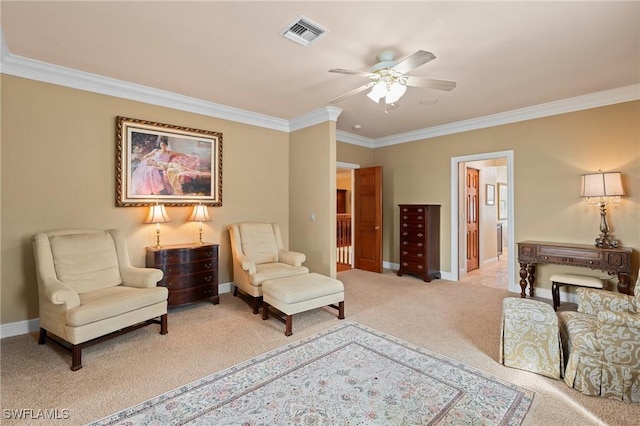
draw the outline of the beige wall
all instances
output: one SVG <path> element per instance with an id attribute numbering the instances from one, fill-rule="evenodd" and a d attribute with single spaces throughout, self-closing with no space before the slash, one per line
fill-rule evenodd
<path id="1" fill-rule="evenodd" d="M 36 232 L 72 227 L 101 228 L 120 228 L 126 233 L 132 262 L 139 267 L 144 265 L 144 246 L 155 245 L 155 227 L 143 224 L 148 208 L 115 207 L 115 119 L 117 115 L 221 132 L 223 136 L 223 207 L 209 207 L 212 222 L 204 224 L 204 240 L 220 244 L 220 283 L 228 283 L 232 280 L 227 225 L 236 221 L 255 220 L 282 223 L 283 239 L 288 242 L 289 200 L 289 137 L 287 133 L 237 123 L 5 75 L 3 73 L 1 106 L 2 140 L 1 283 L 1 323 L 5 324 L 38 317 L 37 289 L 30 238 Z M 197 242 L 197 224 L 186 222 L 191 209 L 187 207 L 167 207 L 173 222 L 161 225 L 162 244 Z"/>
<path id="2" fill-rule="evenodd" d="M 335 122 L 327 122 L 290 133 L 290 159 L 289 163 L 290 177 L 290 239 L 291 249 L 305 253 L 307 257 L 305 264 L 311 271 L 334 277 L 336 273 L 336 225 L 335 221 L 336 203 L 336 161 Z M 310 219 L 313 213 L 315 220 Z"/>
<path id="3" fill-rule="evenodd" d="M 223 132 L 223 207 L 209 209 L 214 221 L 204 224 L 205 240 L 220 244 L 220 283 L 232 281 L 226 225 L 247 219 L 282 223 L 283 240 L 308 255 L 310 269 L 330 275 L 335 275 L 335 160 L 364 166 L 381 165 L 384 170 L 384 261 L 398 262 L 397 207 L 398 203 L 433 203 L 442 205 L 441 241 L 442 271 L 451 270 L 450 247 L 450 169 L 451 157 L 509 150 L 514 150 L 515 241 L 529 239 L 591 243 L 598 233 L 599 211 L 582 203 L 578 196 L 579 174 L 601 170 L 623 172 L 627 194 L 619 207 L 609 209 L 608 217 L 613 233 L 626 246 L 634 247 L 633 267 L 637 272 L 640 242 L 640 101 L 632 102 L 375 149 L 340 143 L 335 144 L 335 123 L 330 122 L 297 131 L 291 134 L 23 79 L 2 74 L 1 114 L 2 118 L 1 201 L 1 324 L 6 324 L 38 317 L 37 295 L 30 239 L 35 232 L 71 227 L 120 228 L 127 234 L 133 264 L 144 265 L 144 247 L 155 243 L 154 226 L 143 224 L 147 208 L 115 208 L 115 119 L 117 115 Z M 167 244 L 197 240 L 197 224 L 185 222 L 190 210 L 186 207 L 169 207 L 173 222 L 162 225 L 162 243 Z M 540 286 L 548 286 L 548 277 L 555 266 L 540 269 L 538 276 Z M 309 213 L 316 212 L 316 223 L 309 222 Z"/>
<path id="4" fill-rule="evenodd" d="M 599 232 L 599 211 L 584 204 L 578 196 L 580 174 L 598 171 L 622 171 L 626 193 L 620 206 L 609 209 L 607 216 L 614 235 L 625 246 L 636 248 L 632 260 L 633 276 L 637 274 L 640 244 L 640 100 L 577 112 L 380 148 L 374 150 L 374 163 L 384 167 L 384 260 L 398 263 L 398 220 L 397 203 L 430 203 L 442 205 L 441 242 L 441 270 L 451 271 L 451 217 L 451 158 L 483 153 L 514 150 L 514 175 L 515 241 L 536 240 L 591 244 Z M 550 287 L 548 277 L 559 268 L 567 271 L 567 267 L 550 265 L 539 268 L 537 276 L 539 287 Z"/>
<path id="5" fill-rule="evenodd" d="M 373 149 L 351 144 L 342 142 L 337 142 L 336 151 L 337 161 L 347 163 L 356 164 L 362 167 L 370 166 L 374 165 L 374 158 Z"/>

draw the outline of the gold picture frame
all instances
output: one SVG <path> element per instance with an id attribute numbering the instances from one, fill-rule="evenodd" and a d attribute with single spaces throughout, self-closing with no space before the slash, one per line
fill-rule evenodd
<path id="1" fill-rule="evenodd" d="M 222 133 L 118 116 L 116 120 L 116 205 L 120 207 L 137 206 L 147 206 L 159 203 L 169 206 L 188 206 L 200 203 L 211 206 L 222 206 Z"/>

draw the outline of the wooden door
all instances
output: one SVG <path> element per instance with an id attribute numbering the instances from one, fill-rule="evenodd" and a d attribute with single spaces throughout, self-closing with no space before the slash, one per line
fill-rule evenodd
<path id="1" fill-rule="evenodd" d="M 382 166 L 355 169 L 354 173 L 354 268 L 378 273 L 382 273 Z"/>
<path id="2" fill-rule="evenodd" d="M 467 242 L 467 272 L 474 270 L 479 268 L 479 225 L 478 221 L 479 203 L 479 169 L 466 168 L 466 200 Z"/>

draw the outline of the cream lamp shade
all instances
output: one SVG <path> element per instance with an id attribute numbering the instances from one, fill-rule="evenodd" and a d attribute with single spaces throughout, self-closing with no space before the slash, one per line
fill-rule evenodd
<path id="1" fill-rule="evenodd" d="M 151 206 L 147 218 L 144 223 L 156 223 L 156 244 L 155 248 L 158 249 L 162 247 L 160 244 L 160 224 L 172 221 L 166 211 L 165 206 L 160 204 L 156 203 L 156 205 Z"/>
<path id="2" fill-rule="evenodd" d="M 207 206 L 201 204 L 195 205 L 193 211 L 187 221 L 194 221 L 199 223 L 199 239 L 198 244 L 200 245 L 204 244 L 202 238 L 203 230 L 202 223 L 211 221 L 210 215 L 209 217 Z"/>
<path id="3" fill-rule="evenodd" d="M 607 248 L 612 247 L 618 247 L 619 241 L 610 238 L 609 233 L 609 227 L 606 218 L 606 207 L 618 205 L 620 201 L 620 196 L 625 195 L 620 172 L 605 172 L 599 171 L 596 173 L 585 174 L 581 175 L 581 186 L 580 195 L 587 202 L 600 208 L 601 217 L 600 228 L 600 235 L 595 240 L 597 247 Z"/>
<path id="4" fill-rule="evenodd" d="M 609 197 L 625 195 L 622 185 L 621 172 L 609 172 L 607 173 L 599 172 L 597 173 L 585 174 L 581 176 L 581 197 Z"/>

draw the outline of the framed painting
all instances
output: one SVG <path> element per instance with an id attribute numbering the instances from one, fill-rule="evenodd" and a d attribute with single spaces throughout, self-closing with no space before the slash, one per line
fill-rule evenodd
<path id="1" fill-rule="evenodd" d="M 211 206 L 222 206 L 222 134 L 218 132 L 189 128 L 118 116 L 116 120 L 116 206 L 149 206 L 157 202 L 170 206 L 188 206 L 200 203 Z"/>
<path id="2" fill-rule="evenodd" d="M 491 206 L 495 205 L 495 186 L 492 184 L 486 184 L 486 196 L 485 201 L 486 205 L 490 205 Z"/>
<path id="3" fill-rule="evenodd" d="M 497 183 L 498 189 L 498 220 L 507 220 L 507 196 L 508 192 L 506 183 Z"/>

